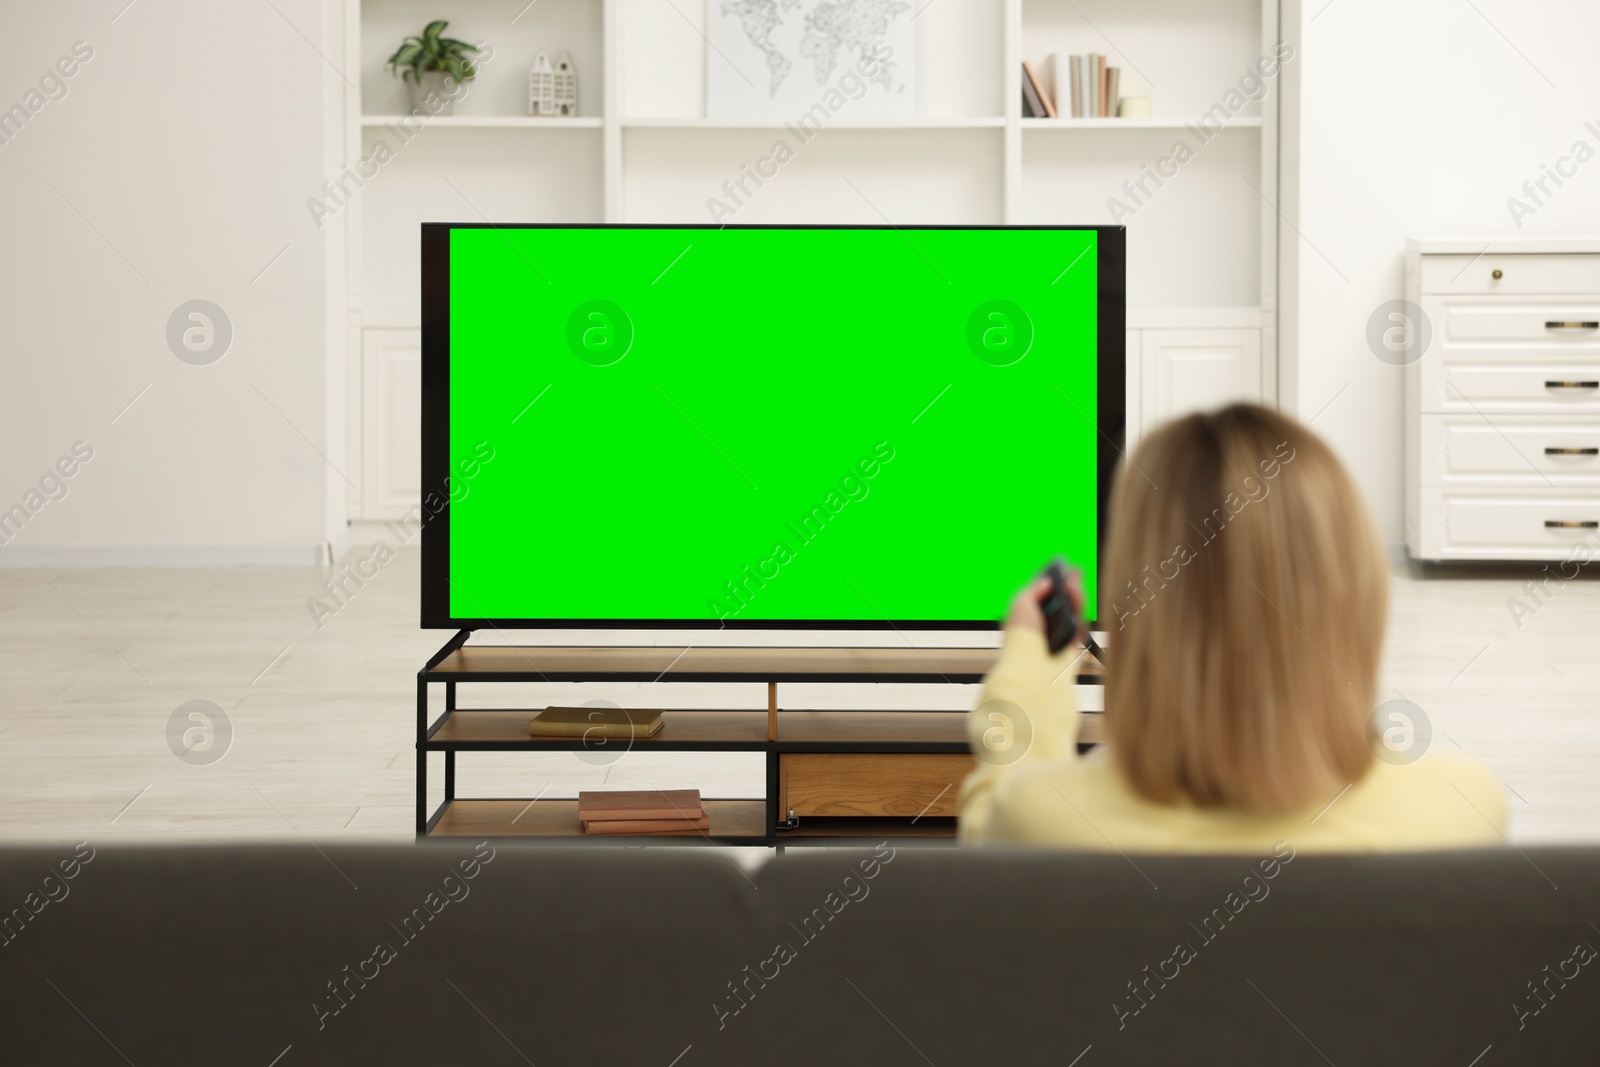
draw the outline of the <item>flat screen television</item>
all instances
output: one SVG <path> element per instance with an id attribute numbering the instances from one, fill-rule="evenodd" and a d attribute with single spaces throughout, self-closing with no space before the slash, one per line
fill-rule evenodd
<path id="1" fill-rule="evenodd" d="M 1121 227 L 964 227 L 435 224 L 422 226 L 422 626 L 431 627 L 994 629 L 1014 591 L 1058 554 L 1083 568 L 1091 620 L 1110 479 L 1124 425 L 1125 234 Z"/>

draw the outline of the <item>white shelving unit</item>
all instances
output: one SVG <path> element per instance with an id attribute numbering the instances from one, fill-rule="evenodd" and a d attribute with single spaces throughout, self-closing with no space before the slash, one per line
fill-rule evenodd
<path id="1" fill-rule="evenodd" d="M 1150 117 L 1146 118 L 1026 118 L 1019 120 L 1023 130 L 1122 129 L 1126 130 L 1147 129 L 1180 130 L 1186 129 L 1192 120 Z M 1226 129 L 1258 129 L 1264 124 L 1260 116 L 1242 116 L 1231 120 Z"/>
<path id="2" fill-rule="evenodd" d="M 427 127 L 462 128 L 497 128 L 600 129 L 604 126 L 603 120 L 597 117 L 541 118 L 521 116 L 471 115 L 439 115 L 426 120 Z M 411 115 L 396 114 L 392 115 L 362 115 L 360 124 L 365 128 L 382 127 L 412 121 Z"/>
<path id="3" fill-rule="evenodd" d="M 709 199 L 783 137 L 797 154 L 726 220 L 734 223 L 1125 224 L 1129 234 L 1129 411 L 1131 432 L 1186 407 L 1276 397 L 1278 98 L 1275 81 L 1204 138 L 1191 129 L 1278 40 L 1278 0 L 963 0 L 926 5 L 917 18 L 917 116 L 899 120 L 862 120 L 844 110 L 801 146 L 780 120 L 707 118 L 705 22 L 711 0 L 346 0 L 347 69 L 360 70 L 346 96 L 347 156 L 354 163 L 385 141 L 394 155 L 353 199 L 344 269 L 348 276 L 351 366 L 349 444 L 364 474 L 355 517 L 387 519 L 412 487 L 384 484 L 386 473 L 414 469 L 415 431 L 389 424 L 409 417 L 412 402 L 399 384 L 416 360 L 405 339 L 420 327 L 418 224 L 424 221 L 710 222 Z M 494 52 L 452 115 L 429 118 L 399 147 L 391 130 L 409 116 L 404 88 L 383 66 L 398 42 L 433 18 L 450 19 L 449 35 L 490 44 Z M 1021 61 L 1043 72 L 1051 53 L 1094 51 L 1122 69 L 1122 95 L 1151 97 L 1151 118 L 1024 119 L 1021 113 Z M 578 119 L 526 117 L 526 75 L 536 52 L 572 54 L 580 77 Z M 1138 201 L 1128 192 L 1182 141 L 1194 156 Z M 1112 197 L 1129 209 L 1114 220 Z"/>
<path id="4" fill-rule="evenodd" d="M 858 121 L 845 118 L 830 121 L 826 129 L 880 130 L 1005 128 L 1006 122 L 1003 117 L 929 118 L 916 117 L 897 120 Z M 780 119 L 711 118 L 702 117 L 675 118 L 621 118 L 619 125 L 625 128 L 686 129 L 744 129 L 781 130 L 786 123 Z"/>

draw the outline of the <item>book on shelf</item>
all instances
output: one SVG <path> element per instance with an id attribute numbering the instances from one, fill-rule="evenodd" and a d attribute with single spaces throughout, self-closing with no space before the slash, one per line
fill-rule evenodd
<path id="1" fill-rule="evenodd" d="M 706 818 L 698 789 L 676 790 L 613 790 L 579 791 L 578 817 L 581 823 L 652 821 L 692 822 Z"/>
<path id="2" fill-rule="evenodd" d="M 581 825 L 584 832 L 591 835 L 646 835 L 675 836 L 704 834 L 709 828 L 709 818 L 703 815 L 697 819 L 594 820 L 582 821 Z"/>
<path id="3" fill-rule="evenodd" d="M 1099 53 L 1076 54 L 1054 53 L 1051 58 L 1056 107 L 1059 112 L 1074 118 L 1095 118 L 1118 117 L 1121 88 L 1120 68 L 1107 65 L 1107 56 Z"/>
<path id="4" fill-rule="evenodd" d="M 1084 105 L 1082 91 L 1082 57 L 1077 55 L 1065 56 L 1067 63 L 1063 66 L 1063 53 L 1057 53 L 1054 59 L 1058 90 L 1058 100 L 1061 95 L 1060 86 L 1064 78 L 1069 85 L 1070 101 L 1070 116 L 1076 118 L 1084 117 Z"/>
<path id="5" fill-rule="evenodd" d="M 1058 109 L 1042 79 L 1041 80 L 1031 62 L 1024 60 L 1023 69 L 1025 84 L 1031 85 L 1035 96 L 1038 100 L 1043 113 L 1041 117 L 1055 118 L 1058 114 Z"/>
<path id="6" fill-rule="evenodd" d="M 551 706 L 543 710 L 530 721 L 529 734 L 534 737 L 579 737 L 628 739 L 652 736 L 663 728 L 663 711 L 659 709 L 647 710 L 593 707 L 569 707 Z"/>
<path id="7" fill-rule="evenodd" d="M 1021 79 L 1022 97 L 1022 118 L 1037 118 L 1046 116 L 1044 104 L 1026 71 Z"/>

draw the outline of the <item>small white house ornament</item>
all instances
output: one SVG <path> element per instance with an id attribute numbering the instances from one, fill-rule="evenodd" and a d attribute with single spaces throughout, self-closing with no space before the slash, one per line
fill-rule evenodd
<path id="1" fill-rule="evenodd" d="M 576 117 L 578 113 L 578 94 L 577 73 L 569 53 L 562 51 L 554 66 L 554 113 L 561 117 Z"/>
<path id="2" fill-rule="evenodd" d="M 540 52 L 536 56 L 529 74 L 528 103 L 528 115 L 533 116 L 552 116 L 556 114 L 556 76 L 546 53 Z"/>

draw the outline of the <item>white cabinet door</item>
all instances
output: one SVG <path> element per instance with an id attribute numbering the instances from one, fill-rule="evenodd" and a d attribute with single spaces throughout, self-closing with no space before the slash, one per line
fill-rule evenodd
<path id="1" fill-rule="evenodd" d="M 361 403 L 362 479 L 360 519 L 381 520 L 397 518 L 420 499 L 421 334 L 419 330 L 370 330 L 363 330 Z"/>
<path id="2" fill-rule="evenodd" d="M 1145 432 L 1169 418 L 1199 410 L 1213 409 L 1234 401 L 1261 402 L 1261 332 L 1257 329 L 1141 330 L 1141 357 L 1143 380 L 1142 427 Z"/>

